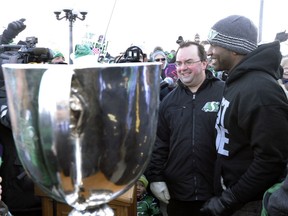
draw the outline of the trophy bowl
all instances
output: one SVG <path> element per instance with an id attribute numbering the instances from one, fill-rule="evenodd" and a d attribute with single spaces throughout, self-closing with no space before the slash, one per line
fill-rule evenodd
<path id="1" fill-rule="evenodd" d="M 16 148 L 21 161 L 30 178 L 47 194 L 58 201 L 67 203 L 73 208 L 69 216 L 83 215 L 87 216 L 114 215 L 113 209 L 107 203 L 129 190 L 144 171 L 149 161 L 155 139 L 158 113 L 160 84 L 160 63 L 122 63 L 120 64 L 101 64 L 86 66 L 38 64 L 2 64 L 8 103 L 8 106 Z"/>

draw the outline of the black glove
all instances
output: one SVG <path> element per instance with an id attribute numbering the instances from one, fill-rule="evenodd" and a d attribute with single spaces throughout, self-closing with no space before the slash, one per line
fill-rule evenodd
<path id="1" fill-rule="evenodd" d="M 11 22 L 8 26 L 7 29 L 4 30 L 2 36 L 0 38 L 0 44 L 8 44 L 21 32 L 26 28 L 26 25 L 24 23 L 25 19 L 19 19 L 21 20 Z"/>
<path id="2" fill-rule="evenodd" d="M 9 211 L 7 205 L 2 201 L 0 201 L 0 215 L 3 216 L 1 215 L 6 216 L 12 216 Z"/>
<path id="3" fill-rule="evenodd" d="M 280 43 L 286 41 L 288 38 L 288 33 L 286 33 L 286 29 L 285 31 L 277 33 L 275 37 L 275 40 L 278 40 Z"/>
<path id="4" fill-rule="evenodd" d="M 232 215 L 233 211 L 234 212 L 243 206 L 243 204 L 238 201 L 230 189 L 226 189 L 221 195 L 220 197 L 213 197 L 210 199 L 205 203 L 200 211 L 202 212 L 203 216 L 227 216 Z"/>

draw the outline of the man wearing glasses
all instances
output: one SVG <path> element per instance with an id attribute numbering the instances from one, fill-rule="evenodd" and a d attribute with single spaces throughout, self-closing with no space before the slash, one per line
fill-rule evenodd
<path id="1" fill-rule="evenodd" d="M 169 216 L 196 216 L 200 215 L 200 209 L 206 200 L 212 197 L 214 189 L 213 184 L 214 163 L 216 158 L 215 139 L 215 122 L 223 90 L 224 82 L 213 76 L 212 72 L 207 70 L 207 57 L 204 47 L 196 42 L 188 41 L 181 43 L 176 54 L 176 62 L 178 81 L 177 87 L 160 102 L 157 136 L 150 163 L 147 169 L 147 177 L 151 183 L 150 188 L 154 195 L 162 202 L 167 204 L 167 212 Z"/>

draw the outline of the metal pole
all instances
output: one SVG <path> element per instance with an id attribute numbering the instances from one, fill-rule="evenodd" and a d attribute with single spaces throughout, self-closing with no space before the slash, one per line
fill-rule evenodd
<path id="1" fill-rule="evenodd" d="M 99 47 L 103 47 L 104 41 L 105 39 L 106 41 L 106 38 L 109 27 L 111 21 L 114 11 L 117 0 L 115 0 L 114 3 L 110 16 L 106 29 L 104 36 L 101 42 L 101 46 Z"/>
<path id="2" fill-rule="evenodd" d="M 60 17 L 61 11 L 55 11 L 54 14 L 56 15 L 56 19 L 59 20 L 61 20 L 65 18 L 69 21 L 69 64 L 73 64 L 73 62 L 71 58 L 71 54 L 73 53 L 73 22 L 77 21 L 76 20 L 76 18 L 83 21 L 86 18 L 87 12 L 83 11 L 79 13 L 83 16 L 79 18 L 77 13 L 73 13 L 73 10 L 69 9 L 63 9 L 63 10 L 65 13 L 66 14 L 62 17 Z"/>
<path id="3" fill-rule="evenodd" d="M 71 54 L 73 53 L 73 21 L 71 18 L 69 21 L 69 64 L 73 64 L 73 62 L 71 58 Z"/>
<path id="4" fill-rule="evenodd" d="M 260 0 L 260 7 L 259 20 L 258 35 L 258 42 L 259 44 L 262 40 L 262 34 L 263 18 L 263 12 L 264 4 L 264 0 Z"/>

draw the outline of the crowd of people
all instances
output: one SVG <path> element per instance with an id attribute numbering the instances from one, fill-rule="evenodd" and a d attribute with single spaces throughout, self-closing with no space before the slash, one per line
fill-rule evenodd
<path id="1" fill-rule="evenodd" d="M 286 32 L 278 33 L 274 41 L 259 45 L 257 41 L 257 29 L 254 23 L 246 17 L 238 15 L 231 15 L 218 21 L 211 27 L 207 40 L 200 42 L 199 35 L 191 40 L 184 40 L 182 36 L 177 39 L 178 49 L 166 53 L 162 47 L 157 47 L 150 53 L 144 53 L 140 47 L 133 46 L 107 63 L 140 62 L 161 62 L 160 104 L 155 144 L 149 163 L 144 173 L 136 182 L 137 192 L 137 215 L 160 216 L 278 216 L 288 215 L 288 179 L 287 175 L 288 141 L 288 57 L 281 54 L 280 44 L 288 39 Z M 15 149 L 6 98 L 3 74 L 0 74 L 0 104 L 1 110 L 0 129 L 0 155 L 3 161 L 0 168 L 0 192 L 3 210 L 17 216 L 17 209 L 41 208 L 40 198 L 35 196 L 32 182 L 24 171 Z M 0 37 L 0 44 L 9 44 L 25 27 L 24 18 L 9 24 Z M 94 56 L 91 48 L 85 44 L 76 46 L 74 55 L 75 63 L 80 63 L 79 57 L 90 56 L 80 62 L 95 61 L 104 63 Z M 48 64 L 66 64 L 64 55 L 58 51 L 54 51 Z M 205 49 L 206 44 L 209 48 Z"/>

